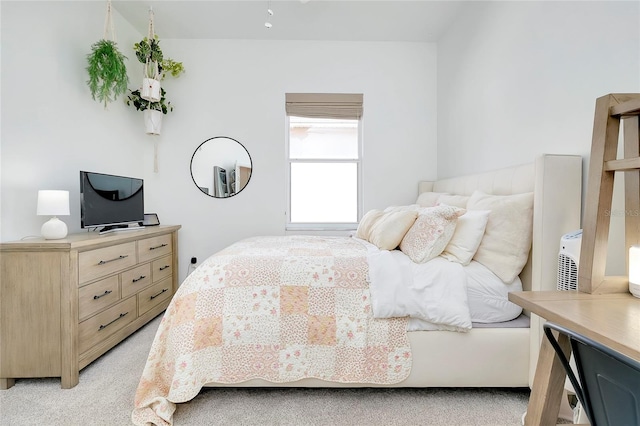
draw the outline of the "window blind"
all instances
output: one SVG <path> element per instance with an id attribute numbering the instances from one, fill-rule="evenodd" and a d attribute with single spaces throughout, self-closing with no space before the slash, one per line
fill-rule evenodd
<path id="1" fill-rule="evenodd" d="M 293 116 L 319 118 L 348 119 L 359 119 L 363 113 L 363 94 L 343 94 L 321 93 L 286 93 L 286 115 Z"/>

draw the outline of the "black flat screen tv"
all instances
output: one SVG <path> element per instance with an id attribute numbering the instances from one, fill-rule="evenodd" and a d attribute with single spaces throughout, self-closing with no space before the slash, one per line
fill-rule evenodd
<path id="1" fill-rule="evenodd" d="M 143 179 L 99 173 L 80 171 L 80 190 L 81 228 L 101 228 L 100 233 L 129 227 L 129 224 L 138 224 L 144 221 L 144 204 Z"/>

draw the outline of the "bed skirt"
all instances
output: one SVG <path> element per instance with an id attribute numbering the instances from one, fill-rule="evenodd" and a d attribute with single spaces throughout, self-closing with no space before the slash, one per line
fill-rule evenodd
<path id="1" fill-rule="evenodd" d="M 236 384 L 207 383 L 205 387 L 326 387 L 330 388 L 387 387 L 529 387 L 530 328 L 475 328 L 466 333 L 459 333 L 444 331 L 417 331 L 408 333 L 413 356 L 413 364 L 409 377 L 401 382 L 390 385 L 377 385 L 369 383 L 338 383 L 308 378 L 292 382 L 274 383 L 256 379 Z"/>

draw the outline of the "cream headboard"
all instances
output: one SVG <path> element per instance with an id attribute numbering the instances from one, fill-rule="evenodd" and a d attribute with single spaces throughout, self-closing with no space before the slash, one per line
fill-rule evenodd
<path id="1" fill-rule="evenodd" d="M 483 173 L 445 179 L 432 182 L 419 182 L 419 193 L 432 191 L 463 195 L 470 195 L 476 190 L 495 195 L 507 195 L 530 192 L 534 192 L 534 214 L 532 247 L 527 264 L 520 276 L 525 290 L 556 290 L 557 264 L 560 240 L 565 233 L 580 229 L 582 173 L 582 157 L 574 155 L 556 155 L 544 154 L 531 163 Z"/>

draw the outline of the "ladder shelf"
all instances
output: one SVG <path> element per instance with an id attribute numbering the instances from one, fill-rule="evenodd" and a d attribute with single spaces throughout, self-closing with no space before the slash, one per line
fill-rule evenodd
<path id="1" fill-rule="evenodd" d="M 597 99 L 596 103 L 586 199 L 580 262 L 578 274 L 578 290 L 587 293 L 616 293 L 628 291 L 628 277 L 607 277 L 605 274 L 614 180 L 618 176 L 624 176 L 625 247 L 627 251 L 631 245 L 640 244 L 640 94 L 608 94 Z M 617 158 L 621 124 L 623 131 L 623 158 Z"/>

